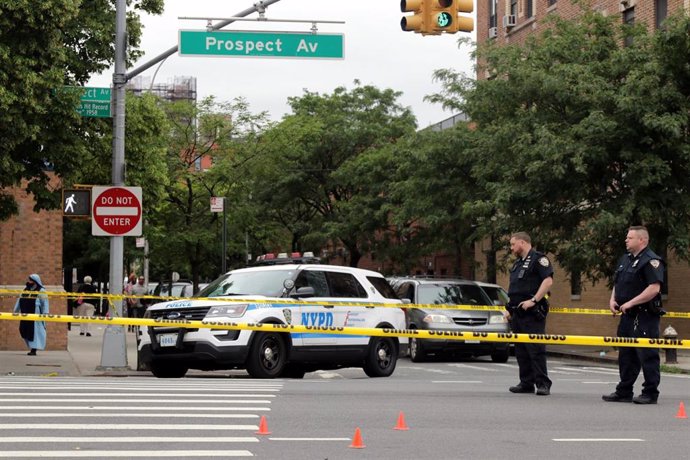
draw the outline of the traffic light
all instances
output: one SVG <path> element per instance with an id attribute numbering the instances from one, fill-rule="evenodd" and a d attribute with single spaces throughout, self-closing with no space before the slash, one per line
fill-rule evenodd
<path id="1" fill-rule="evenodd" d="M 403 31 L 413 31 L 416 33 L 422 33 L 424 34 L 431 33 L 432 26 L 430 22 L 430 4 L 433 3 L 429 0 L 401 0 L 400 4 L 401 12 L 415 12 L 415 14 L 411 16 L 403 16 L 401 20 L 401 27 Z"/>
<path id="2" fill-rule="evenodd" d="M 471 13 L 473 10 L 473 0 L 401 0 L 401 12 L 414 12 L 415 14 L 411 16 L 404 16 L 401 20 L 401 28 L 405 31 L 413 31 L 417 33 L 438 35 L 442 33 L 471 32 L 475 26 L 471 17 L 458 16 L 458 13 Z"/>
<path id="3" fill-rule="evenodd" d="M 431 29 L 430 33 L 455 33 L 459 31 L 464 32 L 472 32 L 474 28 L 474 23 L 472 17 L 459 16 L 458 13 L 471 13 L 473 10 L 473 0 L 432 0 L 430 8 Z"/>

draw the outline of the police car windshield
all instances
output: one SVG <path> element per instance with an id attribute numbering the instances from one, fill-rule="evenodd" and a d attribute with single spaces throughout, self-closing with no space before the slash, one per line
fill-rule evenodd
<path id="1" fill-rule="evenodd" d="M 445 304 L 468 305 L 491 305 L 491 302 L 481 290 L 478 286 L 468 285 L 435 284 L 433 285 L 419 285 L 418 302 L 422 304 Z"/>
<path id="2" fill-rule="evenodd" d="M 257 295 L 271 297 L 281 297 L 283 290 L 283 281 L 286 279 L 294 279 L 294 270 L 268 270 L 266 271 L 258 271 L 234 273 L 229 273 L 222 276 L 210 284 L 198 293 L 196 297 L 211 297 L 235 295 L 235 296 L 242 295 L 246 296 L 251 295 Z"/>

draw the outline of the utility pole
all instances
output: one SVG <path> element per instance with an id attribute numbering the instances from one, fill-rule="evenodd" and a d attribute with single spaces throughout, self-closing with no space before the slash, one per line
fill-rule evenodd
<path id="1" fill-rule="evenodd" d="M 113 81 L 114 103 L 112 173 L 111 178 L 113 186 L 123 186 L 125 181 L 125 89 L 126 79 L 125 74 L 126 66 L 125 55 L 127 47 L 126 22 L 126 0 L 116 0 L 115 55 Z M 127 369 L 126 337 L 124 327 L 110 325 L 106 327 L 103 343 L 100 368 L 106 368 Z M 123 257 L 124 237 L 118 236 L 113 236 L 110 241 L 109 290 L 110 295 L 120 295 L 123 291 Z M 116 311 L 116 316 L 121 317 L 123 313 L 123 306 L 121 301 L 116 300 L 113 305 Z"/>
<path id="2" fill-rule="evenodd" d="M 115 56 L 113 80 L 113 104 L 114 110 L 113 125 L 112 186 L 123 186 L 125 182 L 125 84 L 132 78 L 177 52 L 178 46 L 172 47 L 164 53 L 126 74 L 126 56 L 127 44 L 126 21 L 126 0 L 116 0 L 115 47 Z M 101 363 L 98 369 L 128 369 L 125 330 L 123 326 L 108 326 L 105 332 L 102 347 Z M 109 284 L 109 293 L 115 295 L 121 295 L 123 291 L 123 265 L 124 243 L 123 237 L 111 237 L 110 245 Z M 281 0 L 263 0 L 235 15 L 235 17 L 244 17 L 255 12 L 264 12 L 266 7 Z M 233 18 L 219 22 L 212 26 L 211 30 L 218 30 L 233 22 Z M 122 301 L 115 301 L 114 305 L 117 316 L 121 317 L 123 313 Z"/>

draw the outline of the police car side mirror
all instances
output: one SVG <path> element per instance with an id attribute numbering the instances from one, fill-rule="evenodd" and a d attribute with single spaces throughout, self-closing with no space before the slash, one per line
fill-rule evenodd
<path id="1" fill-rule="evenodd" d="M 407 298 L 402 298 L 401 300 L 403 304 L 412 304 L 411 299 Z"/>
<path id="2" fill-rule="evenodd" d="M 297 289 L 295 293 L 290 296 L 290 297 L 297 298 L 301 298 L 312 297 L 315 295 L 315 291 L 313 287 L 309 286 L 305 286 L 307 287 L 301 287 Z"/>

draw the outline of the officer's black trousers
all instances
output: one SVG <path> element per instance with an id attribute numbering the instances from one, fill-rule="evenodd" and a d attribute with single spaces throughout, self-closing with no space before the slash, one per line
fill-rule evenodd
<path id="1" fill-rule="evenodd" d="M 644 379 L 642 393 L 656 399 L 659 393 L 658 388 L 660 381 L 660 361 L 659 350 L 654 348 L 619 347 L 619 365 L 620 381 L 615 392 L 622 396 L 633 396 L 633 386 L 641 370 L 643 371 Z M 626 314 L 622 315 L 618 330 L 618 337 L 659 338 L 659 316 L 645 312 L 641 312 L 637 315 L 638 323 L 635 328 L 635 315 Z"/>
<path id="2" fill-rule="evenodd" d="M 545 386 L 550 388 L 552 383 L 547 374 L 546 353 L 546 346 L 542 344 L 522 343 L 515 343 L 515 353 L 519 368 L 520 384 L 527 387 L 534 386 Z M 533 334 L 545 334 L 545 319 L 537 319 L 532 312 L 525 312 L 520 315 L 513 313 L 511 323 L 513 332 Z"/>

